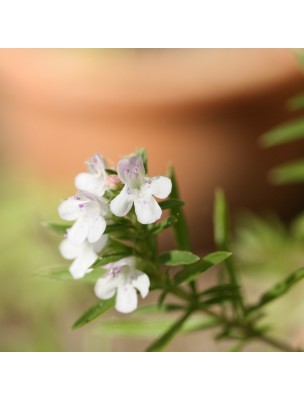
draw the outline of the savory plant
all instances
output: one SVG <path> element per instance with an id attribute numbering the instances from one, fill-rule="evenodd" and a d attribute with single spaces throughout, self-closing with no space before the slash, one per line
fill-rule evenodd
<path id="1" fill-rule="evenodd" d="M 142 298 L 146 298 L 152 290 L 160 294 L 154 312 L 178 315 L 150 346 L 147 351 L 161 351 L 177 333 L 217 328 L 216 338 L 235 341 L 233 350 L 237 351 L 253 340 L 260 340 L 282 351 L 294 351 L 298 349 L 268 336 L 268 327 L 263 326 L 263 310 L 266 305 L 282 296 L 296 283 L 304 277 L 304 267 L 298 270 L 263 294 L 256 304 L 247 304 L 230 249 L 227 203 L 223 191 L 216 191 L 214 213 L 214 238 L 218 250 L 202 257 L 192 252 L 185 218 L 173 167 L 169 168 L 168 176 L 147 177 L 147 155 L 145 150 L 140 150 L 120 160 L 117 165 L 117 170 L 108 168 L 105 159 L 98 153 L 87 161 L 88 171 L 76 175 L 75 182 L 77 193 L 60 204 L 58 210 L 60 217 L 68 223 L 48 223 L 49 227 L 64 236 L 59 249 L 64 258 L 72 261 L 68 269 L 52 269 L 47 275 L 65 279 L 69 277 L 93 283 L 95 295 L 100 300 L 83 314 L 73 325 L 73 329 L 78 329 L 114 307 L 117 312 L 128 314 L 138 310 L 147 311 L 146 319 L 152 306 L 139 306 Z M 168 229 L 173 229 L 176 247 L 170 251 L 159 252 L 158 235 Z M 200 290 L 198 284 L 205 272 L 218 264 L 218 282 L 207 289 Z M 123 319 L 120 325 L 122 333 L 129 320 Z M 187 324 L 194 315 L 196 323 L 186 328 Z M 163 217 L 164 211 L 169 214 Z"/>

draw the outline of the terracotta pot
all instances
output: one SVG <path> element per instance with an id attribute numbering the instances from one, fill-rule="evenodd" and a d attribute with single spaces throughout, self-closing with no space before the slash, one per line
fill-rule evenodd
<path id="1" fill-rule="evenodd" d="M 83 160 L 98 150 L 114 161 L 138 147 L 147 147 L 150 158 L 151 175 L 163 173 L 169 160 L 174 162 L 178 174 L 195 244 L 209 244 L 213 190 L 219 184 L 226 189 L 234 206 L 261 207 L 274 207 L 285 211 L 286 216 L 297 208 L 298 188 L 289 191 L 272 188 L 265 180 L 267 169 L 274 162 L 283 160 L 286 155 L 281 152 L 272 151 L 272 159 L 256 145 L 257 136 L 272 125 L 285 117 L 284 100 L 304 87 L 303 81 L 292 52 L 288 50 L 233 49 L 229 50 L 77 50 L 1 50 L 0 51 L 0 80 L 3 96 L 3 109 L 7 138 L 10 142 L 11 161 L 34 171 L 38 177 L 71 183 L 75 173 L 83 169 Z M 285 201 L 290 202 L 295 208 L 286 211 Z M 289 155 L 295 155 L 300 149 L 293 148 Z M 72 189 L 69 184 L 66 195 Z"/>

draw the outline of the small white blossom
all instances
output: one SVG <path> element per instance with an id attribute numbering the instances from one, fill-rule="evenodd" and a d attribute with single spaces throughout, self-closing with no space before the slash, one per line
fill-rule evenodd
<path id="1" fill-rule="evenodd" d="M 120 194 L 111 202 L 110 207 L 113 214 L 120 217 L 125 216 L 129 212 L 134 202 L 135 210 L 138 221 L 143 224 L 148 224 L 153 223 L 159 219 L 162 214 L 162 210 L 153 196 L 155 196 L 161 199 L 167 198 L 172 189 L 172 183 L 169 178 L 162 176 L 151 178 L 145 176 L 145 170 L 141 156 L 136 155 L 120 160 L 118 164 L 118 175 L 120 179 L 125 185 Z"/>
<path id="2" fill-rule="evenodd" d="M 76 221 L 73 225 L 67 232 L 67 238 L 74 244 L 80 246 L 86 239 L 91 243 L 97 242 L 101 237 L 105 230 L 106 226 L 105 216 L 108 211 L 108 206 L 103 199 L 99 199 L 89 193 L 81 191 L 76 195 L 67 199 L 60 204 L 58 208 L 58 213 L 63 220 L 72 221 Z"/>
<path id="3" fill-rule="evenodd" d="M 68 238 L 62 241 L 59 247 L 60 252 L 63 257 L 68 260 L 74 260 L 69 269 L 70 272 L 74 279 L 79 279 L 84 277 L 88 273 L 92 271 L 90 268 L 94 262 L 98 259 L 98 254 L 103 250 L 107 243 L 108 239 L 108 235 L 102 235 L 98 241 L 94 243 L 90 243 L 86 240 L 79 246 L 74 245 Z"/>
<path id="4" fill-rule="evenodd" d="M 140 292 L 142 298 L 146 297 L 149 291 L 150 281 L 148 276 L 135 268 L 135 264 L 136 260 L 135 257 L 131 256 L 109 264 L 103 267 L 108 271 L 105 275 L 98 279 L 95 286 L 95 293 L 97 297 L 104 300 L 112 298 L 117 292 L 115 306 L 116 310 L 122 313 L 129 313 L 137 309 L 138 301 L 136 289 Z"/>
<path id="5" fill-rule="evenodd" d="M 106 168 L 106 164 L 102 156 L 98 152 L 86 162 L 88 168 L 88 172 L 81 173 L 76 176 L 75 181 L 75 185 L 77 189 L 81 191 L 85 191 L 94 195 L 101 198 L 104 194 L 106 189 L 106 181 L 107 175 L 105 170 Z"/>

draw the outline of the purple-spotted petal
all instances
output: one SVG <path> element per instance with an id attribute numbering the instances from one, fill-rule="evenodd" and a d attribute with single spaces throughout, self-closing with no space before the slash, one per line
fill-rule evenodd
<path id="1" fill-rule="evenodd" d="M 139 155 L 135 155 L 130 157 L 124 158 L 118 162 L 118 166 L 117 169 L 118 175 L 122 182 L 124 182 L 129 188 L 134 189 L 139 188 L 144 184 L 145 171 L 142 159 Z"/>
<path id="2" fill-rule="evenodd" d="M 133 199 L 132 195 L 128 194 L 128 190 L 126 186 L 122 189 L 122 190 L 119 195 L 115 197 L 112 201 L 110 205 L 110 208 L 113 214 L 120 217 L 127 215 L 130 210 L 132 207 L 133 203 Z"/>
<path id="3" fill-rule="evenodd" d="M 137 216 L 138 221 L 143 224 L 148 224 L 156 222 L 161 216 L 162 215 L 162 211 L 156 200 L 151 196 L 144 199 L 139 199 L 134 201 L 135 208 L 135 212 Z"/>

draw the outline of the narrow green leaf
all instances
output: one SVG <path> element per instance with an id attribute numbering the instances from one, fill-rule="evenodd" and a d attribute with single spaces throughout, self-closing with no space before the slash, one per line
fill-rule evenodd
<path id="1" fill-rule="evenodd" d="M 238 287 L 231 284 L 224 284 L 220 285 L 217 285 L 210 288 L 200 293 L 200 296 L 219 295 L 236 294 L 237 294 L 239 289 Z"/>
<path id="2" fill-rule="evenodd" d="M 214 239 L 219 249 L 223 250 L 227 250 L 229 241 L 228 213 L 228 208 L 226 200 L 225 195 L 222 189 L 217 189 L 215 193 L 214 216 L 213 214 L 214 234 Z"/>
<path id="3" fill-rule="evenodd" d="M 172 251 L 167 252 L 160 254 L 157 258 L 157 263 L 161 265 L 173 266 L 180 265 L 187 265 L 192 264 L 200 260 L 200 259 L 201 258 L 189 251 L 181 250 L 174 250 Z"/>
<path id="4" fill-rule="evenodd" d="M 49 268 L 38 271 L 35 274 L 35 276 L 40 277 L 59 280 L 64 281 L 85 282 L 92 283 L 92 284 L 96 283 L 96 280 L 103 275 L 105 271 L 103 270 L 96 270 L 89 273 L 84 276 L 83 278 L 75 280 L 70 273 L 67 266 L 62 267 L 50 268 Z"/>
<path id="5" fill-rule="evenodd" d="M 67 230 L 67 229 L 71 228 L 72 224 L 67 223 L 55 222 L 44 222 L 43 225 L 48 228 L 52 230 L 57 233 L 61 234 L 65 234 Z"/>
<path id="6" fill-rule="evenodd" d="M 304 93 L 302 93 L 292 98 L 287 102 L 287 106 L 290 110 L 295 111 L 304 108 Z"/>
<path id="7" fill-rule="evenodd" d="M 40 277 L 53 279 L 60 280 L 64 281 L 73 280 L 73 278 L 68 269 L 68 267 L 64 266 L 65 267 L 47 268 L 43 269 L 35 272 L 35 276 Z"/>
<path id="8" fill-rule="evenodd" d="M 193 326 L 188 326 L 187 321 L 186 322 L 184 326 L 182 328 L 182 332 L 189 333 L 196 332 L 212 328 L 216 327 L 221 325 L 222 323 L 219 319 L 213 318 L 209 318 L 203 321 L 202 322 L 200 317 L 200 322 L 198 322 L 195 326 L 193 323 Z"/>
<path id="9" fill-rule="evenodd" d="M 220 250 L 224 251 L 228 251 L 230 247 L 229 240 L 229 219 L 228 206 L 224 192 L 220 189 L 218 189 L 215 194 L 214 215 L 214 238 L 215 242 Z M 229 277 L 231 284 L 236 288 L 238 295 L 233 298 L 233 307 L 236 313 L 243 312 L 244 308 L 243 302 L 239 287 L 238 282 L 235 266 L 233 262 L 232 258 L 226 258 L 225 264 Z"/>
<path id="10" fill-rule="evenodd" d="M 185 216 L 181 204 L 175 205 L 170 206 L 170 211 L 171 215 L 177 218 L 177 222 L 174 224 L 173 228 L 175 236 L 176 243 L 179 250 L 191 250 L 190 237 L 187 225 Z M 168 172 L 169 177 L 172 182 L 172 190 L 171 194 L 172 198 L 178 199 L 178 201 L 180 197 L 179 195 L 179 191 L 174 169 L 171 165 Z"/>
<path id="11" fill-rule="evenodd" d="M 170 326 L 171 319 L 150 318 L 142 319 L 135 319 L 127 318 L 129 319 L 124 319 L 103 321 L 101 326 L 97 330 L 103 335 L 107 335 L 111 337 L 115 337 L 147 338 L 154 338 L 159 335 Z"/>
<path id="12" fill-rule="evenodd" d="M 229 302 L 238 298 L 238 295 L 234 294 L 222 294 L 222 295 L 209 298 L 200 303 L 199 302 L 199 307 L 203 308 L 207 308 L 212 305 L 219 304 L 221 304 L 225 302 Z"/>
<path id="13" fill-rule="evenodd" d="M 169 293 L 169 292 L 165 290 L 163 291 L 162 291 L 160 296 L 158 300 L 158 306 L 161 307 L 162 307 L 165 300 Z"/>
<path id="14" fill-rule="evenodd" d="M 125 319 L 114 319 L 103 321 L 101 326 L 96 329 L 95 332 L 112 337 L 149 338 L 154 338 L 163 334 L 163 332 L 169 329 L 174 321 L 171 316 L 162 317 L 149 315 L 149 318 L 129 317 Z M 180 332 L 184 334 L 203 330 L 218 326 L 219 322 L 213 318 L 204 319 L 200 316 L 191 316 L 183 325 Z"/>
<path id="15" fill-rule="evenodd" d="M 114 307 L 115 300 L 116 299 L 112 298 L 108 300 L 103 300 L 94 305 L 84 312 L 80 318 L 72 325 L 72 330 L 77 329 L 81 327 L 95 319 L 102 314 Z"/>
<path id="16" fill-rule="evenodd" d="M 303 117 L 298 119 L 297 119 L 287 123 L 282 124 L 270 131 L 261 136 L 260 141 L 261 145 L 265 147 L 270 147 L 290 142 L 295 140 L 304 139 L 304 121 Z"/>
<path id="17" fill-rule="evenodd" d="M 207 270 L 213 266 L 218 264 L 225 260 L 232 255 L 232 253 L 223 251 L 219 251 L 217 252 L 211 253 L 203 258 L 199 261 L 189 266 L 185 267 L 175 276 L 174 280 L 177 285 L 190 282 L 196 279 L 199 275 Z"/>
<path id="18" fill-rule="evenodd" d="M 291 274 L 285 279 L 263 294 L 259 302 L 255 305 L 251 307 L 248 312 L 254 311 L 279 298 L 288 292 L 293 286 L 304 278 L 304 266 Z"/>
<path id="19" fill-rule="evenodd" d="M 169 216 L 168 218 L 162 221 L 156 225 L 152 225 L 152 227 L 151 232 L 154 234 L 158 234 L 162 232 L 167 229 L 173 225 L 177 222 L 177 218 L 173 216 Z"/>
<path id="20" fill-rule="evenodd" d="M 283 165 L 279 167 L 273 169 L 270 173 L 270 180 L 275 184 L 283 184 L 303 182 L 304 180 L 304 159 L 300 159 L 302 160 L 297 160 Z"/>
<path id="21" fill-rule="evenodd" d="M 147 150 L 145 148 L 141 148 L 137 150 L 136 153 L 137 154 L 142 158 L 146 174 L 147 172 L 148 174 L 148 167 Z"/>
<path id="22" fill-rule="evenodd" d="M 122 220 L 111 224 L 109 223 L 106 228 L 105 233 L 111 233 L 129 229 L 132 227 L 131 223 L 128 221 Z M 58 233 L 62 234 L 66 233 L 67 229 L 71 228 L 72 224 L 67 223 L 55 222 L 46 222 L 42 224 L 48 228 L 49 228 Z"/>
<path id="23" fill-rule="evenodd" d="M 188 313 L 187 313 L 181 318 L 174 323 L 168 330 L 147 349 L 148 352 L 153 352 L 162 351 L 169 343 L 173 338 L 181 329 L 184 324 L 191 314 L 190 310 Z"/>
<path id="24" fill-rule="evenodd" d="M 182 201 L 178 199 L 172 198 L 165 200 L 158 203 L 162 210 L 163 210 L 175 207 L 181 207 L 185 205 L 186 204 Z"/>

